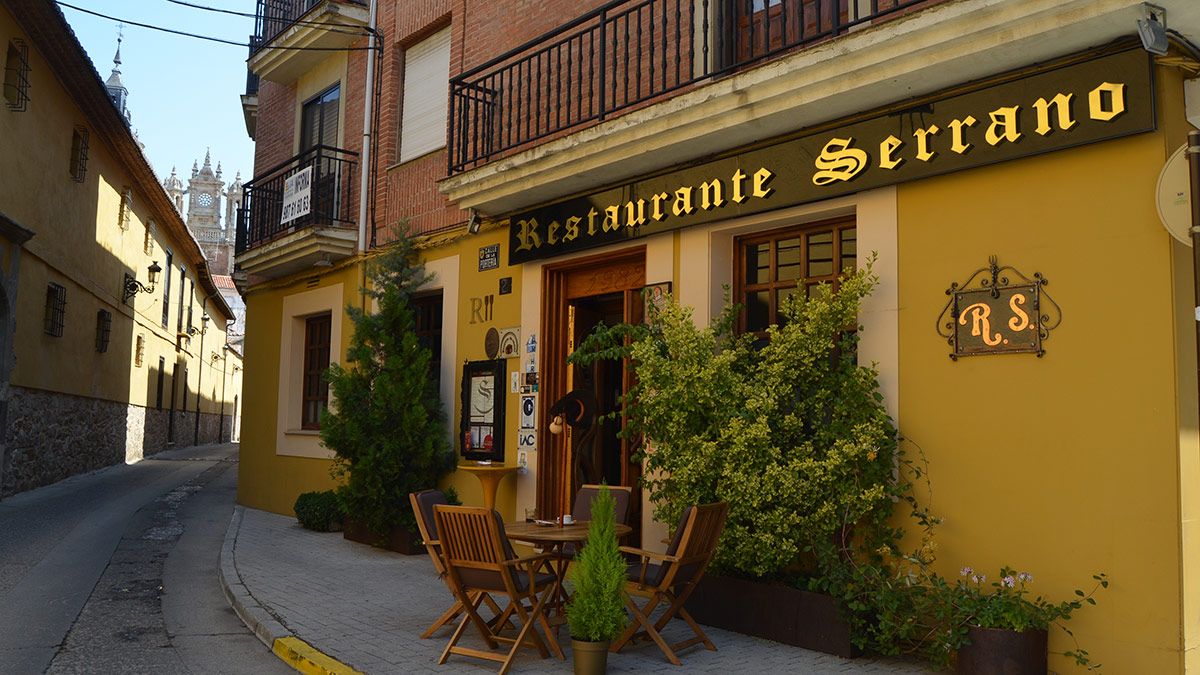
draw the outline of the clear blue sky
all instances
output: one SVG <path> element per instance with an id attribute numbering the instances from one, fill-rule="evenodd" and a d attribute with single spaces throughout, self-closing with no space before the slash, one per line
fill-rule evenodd
<path id="1" fill-rule="evenodd" d="M 173 164 L 186 184 L 194 160 L 202 163 L 206 149 L 211 147 L 214 170 L 217 162 L 223 163 L 223 178 L 228 184 L 240 169 L 244 182 L 249 180 L 253 171 L 253 143 L 246 133 L 239 97 L 245 90 L 247 48 L 210 42 L 126 25 L 121 49 L 123 81 L 128 89 L 132 123 L 160 180 L 170 173 Z M 159 0 L 68 0 L 72 5 L 132 21 L 221 38 L 245 44 L 254 27 L 254 19 L 204 11 Z M 103 80 L 111 73 L 117 37 L 117 23 L 62 7 L 64 14 Z M 195 4 L 249 13 L 255 12 L 255 0 L 187 0 Z"/>

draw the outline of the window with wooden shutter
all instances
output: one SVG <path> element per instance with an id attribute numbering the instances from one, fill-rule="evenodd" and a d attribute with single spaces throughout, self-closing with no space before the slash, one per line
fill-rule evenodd
<path id="1" fill-rule="evenodd" d="M 328 401 L 328 382 L 324 376 L 330 362 L 330 344 L 332 321 L 331 313 L 309 317 L 305 322 L 305 334 L 302 407 L 302 429 L 320 429 L 320 413 L 326 409 Z"/>
<path id="2" fill-rule="evenodd" d="M 338 144 L 340 89 L 340 83 L 330 88 L 303 104 L 301 115 L 301 129 L 300 152 L 302 153 L 314 147 L 322 145 L 336 148 Z"/>
<path id="3" fill-rule="evenodd" d="M 403 87 L 402 114 L 400 134 L 400 162 L 408 161 L 446 146 L 450 50 L 450 31 L 448 27 L 406 50 Z"/>

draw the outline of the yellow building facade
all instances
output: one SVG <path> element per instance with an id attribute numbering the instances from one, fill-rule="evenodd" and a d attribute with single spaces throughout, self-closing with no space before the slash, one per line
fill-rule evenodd
<path id="1" fill-rule="evenodd" d="M 880 282 L 860 314 L 859 361 L 876 364 L 885 404 L 902 436 L 919 446 L 929 460 L 930 508 L 946 520 L 936 533 L 938 570 L 952 578 L 963 565 L 989 571 L 1008 565 L 1035 573 L 1038 593 L 1064 599 L 1101 571 L 1113 584 L 1069 624 L 1081 643 L 1112 673 L 1173 673 L 1200 670 L 1200 593 L 1196 527 L 1200 468 L 1192 250 L 1163 226 L 1155 204 L 1159 176 L 1190 130 L 1184 92 L 1200 64 L 1184 50 L 1156 59 L 1128 36 L 1139 15 L 1134 3 L 994 3 L 945 2 L 698 85 L 655 103 L 461 166 L 438 183 L 452 205 L 475 210 L 474 222 L 415 233 L 440 306 L 440 382 L 449 435 L 464 454 L 464 369 L 481 360 L 503 364 L 495 401 L 505 407 L 501 464 L 515 470 L 500 482 L 496 506 L 507 520 L 554 512 L 562 485 L 548 408 L 569 390 L 565 354 L 594 322 L 640 319 L 643 289 L 667 289 L 705 325 L 722 310 L 727 287 L 746 307 L 744 329 L 771 319 L 783 281 L 815 280 L 872 262 Z M 329 454 L 299 421 L 305 320 L 330 314 L 330 361 L 343 359 L 351 335 L 345 305 L 358 305 L 370 243 L 360 240 L 359 252 L 248 279 L 247 399 L 263 413 L 246 422 L 238 501 L 287 514 L 299 492 L 332 488 Z M 980 310 L 954 291 L 978 290 L 994 259 L 1002 285 L 1025 287 Z M 666 532 L 641 489 L 640 544 L 658 548 Z M 619 453 L 597 476 L 635 486 L 640 469 Z M 468 505 L 484 503 L 480 480 L 462 469 L 448 479 Z M 375 213 L 401 213 L 420 196 L 389 191 L 375 198 L 395 200 Z M 1200 21 L 1194 8 L 1179 2 L 1167 8 L 1179 22 Z M 620 386 L 611 373 L 575 374 L 589 382 Z M 259 248 L 286 247 L 301 234 L 291 230 Z M 1051 633 L 1051 653 L 1073 648 L 1069 637 Z M 258 109 L 259 144 L 274 113 Z M 1052 670 L 1073 672 L 1066 658 L 1051 655 Z M 470 128 L 451 108 L 450 132 Z M 463 68 L 456 85 L 487 74 Z M 352 89 L 355 66 L 348 65 L 341 84 Z M 1066 37 L 1059 45 L 1039 41 L 1051 32 Z M 809 274 L 784 273 L 792 260 Z M 390 165 L 389 176 L 420 161 Z M 383 166 L 398 159 L 384 146 Z"/>
<path id="2" fill-rule="evenodd" d="M 240 423 L 241 355 L 224 347 L 226 322 L 233 317 L 209 276 L 203 256 L 153 174 L 128 126 L 59 11 L 47 2 L 0 3 L 0 44 L 7 47 L 4 108 L 0 110 L 0 140 L 5 150 L 0 166 L 0 227 L 3 231 L 2 376 L 4 445 L 0 457 L 0 496 L 17 492 L 116 463 L 133 462 L 169 447 L 228 440 Z"/>

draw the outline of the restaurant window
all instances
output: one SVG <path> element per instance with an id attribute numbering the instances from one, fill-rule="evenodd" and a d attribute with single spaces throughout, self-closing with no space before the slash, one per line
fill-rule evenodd
<path id="1" fill-rule="evenodd" d="M 340 88 L 339 83 L 330 88 L 303 104 L 301 115 L 301 126 L 300 153 L 320 145 L 336 147 L 338 142 Z"/>
<path id="2" fill-rule="evenodd" d="M 409 48 L 404 53 L 404 71 L 401 119 L 399 161 L 405 162 L 445 147 L 446 141 L 450 55 L 450 27 L 446 28 Z"/>
<path id="3" fill-rule="evenodd" d="M 47 285 L 44 312 L 44 333 L 56 337 L 61 337 L 64 331 L 66 296 L 66 289 L 62 285 L 52 282 Z"/>
<path id="4" fill-rule="evenodd" d="M 415 324 L 415 332 L 420 345 L 430 350 L 431 357 L 429 362 L 430 376 L 434 384 L 435 390 L 440 391 L 442 329 L 443 325 L 442 309 L 443 305 L 443 295 L 441 290 L 416 295 L 412 301 Z"/>
<path id="5" fill-rule="evenodd" d="M 84 126 L 75 126 L 73 133 L 69 170 L 72 179 L 76 182 L 82 183 L 85 179 L 88 156 L 89 138 L 90 134 Z"/>
<path id="6" fill-rule="evenodd" d="M 14 112 L 23 112 L 27 110 L 29 99 L 29 76 L 30 70 L 28 45 L 24 41 L 14 39 L 8 43 L 4 76 L 3 95 L 9 109 Z"/>
<path id="7" fill-rule="evenodd" d="M 735 300 L 743 305 L 738 327 L 741 331 L 764 335 L 768 326 L 780 323 L 779 308 L 782 300 L 794 293 L 802 291 L 808 294 L 819 283 L 831 283 L 836 290 L 841 272 L 853 272 L 856 267 L 856 230 L 854 220 L 831 221 L 742 237 L 736 240 Z"/>
<path id="8" fill-rule="evenodd" d="M 328 382 L 324 374 L 330 363 L 330 341 L 332 322 L 332 313 L 328 313 L 307 318 L 305 322 L 305 331 L 301 429 L 319 429 L 321 412 L 326 409 L 328 401 Z"/>

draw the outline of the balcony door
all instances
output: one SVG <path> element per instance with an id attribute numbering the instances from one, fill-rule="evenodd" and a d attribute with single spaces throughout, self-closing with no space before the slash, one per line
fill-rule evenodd
<path id="1" fill-rule="evenodd" d="M 335 218 L 339 211 L 339 198 L 341 191 L 340 163 L 329 149 L 338 148 L 340 93 L 340 83 L 326 90 L 303 104 L 301 115 L 300 144 L 300 159 L 296 167 L 297 172 L 308 166 L 313 166 L 313 197 L 312 212 L 318 218 L 327 222 Z"/>
<path id="2" fill-rule="evenodd" d="M 769 53 L 831 35 L 850 20 L 852 11 L 857 8 L 857 0 L 732 0 L 734 24 L 733 55 L 734 63 L 744 63 Z"/>

